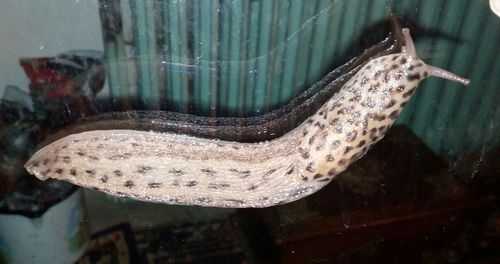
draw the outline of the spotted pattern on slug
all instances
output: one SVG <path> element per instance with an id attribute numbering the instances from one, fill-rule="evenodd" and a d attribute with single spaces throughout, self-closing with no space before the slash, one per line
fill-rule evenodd
<path id="1" fill-rule="evenodd" d="M 252 143 L 241 143 L 201 138 L 191 136 L 130 130 L 96 130 L 70 135 L 51 144 L 35 153 L 25 166 L 30 173 L 43 180 L 50 178 L 62 179 L 85 187 L 97 189 L 109 194 L 141 200 L 164 203 L 224 207 L 263 207 L 287 203 L 309 195 L 322 188 L 351 164 L 362 157 L 377 142 L 382 139 L 415 91 L 422 79 L 432 75 L 458 80 L 459 78 L 434 67 L 426 65 L 416 57 L 411 38 L 407 35 L 408 52 L 384 56 L 370 61 L 355 74 L 342 88 L 313 115 L 298 127 L 281 137 L 268 142 Z"/>

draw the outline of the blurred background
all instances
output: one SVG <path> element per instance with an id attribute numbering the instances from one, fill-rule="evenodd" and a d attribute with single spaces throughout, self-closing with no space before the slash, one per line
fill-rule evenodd
<path id="1" fill-rule="evenodd" d="M 492 263 L 500 260 L 500 216 L 498 207 L 500 118 L 498 109 L 500 74 L 500 18 L 494 14 L 487 0 L 378 0 L 374 1 L 352 0 L 121 0 L 53 1 L 5 0 L 0 2 L 0 62 L 0 259 L 0 263 L 20 263 L 55 260 L 62 263 L 79 261 L 83 263 L 162 263 L 167 262 L 224 263 L 347 263 L 391 261 L 451 263 L 471 262 Z M 81 119 L 113 111 L 156 110 L 197 115 L 215 121 L 227 117 L 237 123 L 244 118 L 262 116 L 288 104 L 308 90 L 318 94 L 322 77 L 357 58 L 389 37 L 391 13 L 398 17 L 399 24 L 410 28 L 420 57 L 426 62 L 471 79 L 469 87 L 436 78 L 424 81 L 385 140 L 326 188 L 308 198 L 289 204 L 266 209 L 223 209 L 151 204 L 116 198 L 58 181 L 41 182 L 25 172 L 23 165 L 44 139 Z M 302 120 L 297 118 L 289 122 L 298 125 Z M 46 250 L 51 243 L 59 250 Z"/>

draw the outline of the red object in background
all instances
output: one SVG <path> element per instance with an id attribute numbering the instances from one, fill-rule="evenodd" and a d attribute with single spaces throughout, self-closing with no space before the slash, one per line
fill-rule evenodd
<path id="1" fill-rule="evenodd" d="M 31 98 L 34 104 L 35 115 L 41 120 L 47 120 L 50 126 L 58 127 L 68 123 L 82 116 L 94 113 L 96 108 L 95 95 L 103 88 L 105 81 L 105 72 L 102 61 L 102 52 L 96 51 L 77 50 L 60 54 L 54 57 L 24 58 L 20 58 L 20 63 L 27 75 L 30 81 L 29 89 Z"/>
<path id="2" fill-rule="evenodd" d="M 71 86 L 67 84 L 71 81 L 71 77 L 61 72 L 56 71 L 47 67 L 47 64 L 50 58 L 35 58 L 33 59 L 21 59 L 21 65 L 24 69 L 31 83 L 31 87 L 36 90 L 38 90 L 43 93 L 43 98 L 46 100 L 54 99 L 63 97 L 71 93 Z M 52 88 L 47 91 L 42 91 L 48 86 Z"/>
<path id="3" fill-rule="evenodd" d="M 73 80 L 77 74 L 82 72 L 81 67 L 76 67 L 77 71 L 70 72 L 65 72 L 64 69 L 54 69 L 53 65 L 60 62 L 56 62 L 54 58 L 44 57 L 38 58 L 25 58 L 20 60 L 20 63 L 30 80 L 32 88 L 42 93 L 45 100 L 61 98 L 71 94 L 76 86 Z M 97 85 L 100 86 L 93 92 L 97 92 L 103 88 L 104 81 Z"/>

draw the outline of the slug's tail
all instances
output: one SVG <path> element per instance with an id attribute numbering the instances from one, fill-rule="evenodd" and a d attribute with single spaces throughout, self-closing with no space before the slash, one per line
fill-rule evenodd
<path id="1" fill-rule="evenodd" d="M 470 80 L 440 68 L 430 65 L 426 65 L 428 70 L 429 76 L 433 76 L 446 79 L 457 82 L 467 85 L 470 83 Z M 411 57 L 417 59 L 418 57 L 415 46 L 410 34 L 410 30 L 407 28 L 402 29 L 405 40 L 405 44 L 403 47 L 403 52 L 407 53 Z"/>

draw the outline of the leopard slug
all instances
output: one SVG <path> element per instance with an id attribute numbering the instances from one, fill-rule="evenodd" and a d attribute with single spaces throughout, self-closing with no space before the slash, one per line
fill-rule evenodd
<path id="1" fill-rule="evenodd" d="M 352 163 L 360 158 L 385 135 L 415 91 L 419 83 L 430 75 L 459 82 L 467 85 L 470 81 L 443 70 L 426 64 L 418 58 L 408 29 L 403 29 L 405 44 L 400 53 L 383 56 L 369 61 L 334 95 L 313 115 L 296 128 L 276 139 L 255 143 L 246 143 L 203 138 L 185 135 L 132 130 L 95 130 L 67 136 L 39 150 L 25 164 L 26 170 L 42 180 L 52 178 L 65 180 L 84 187 L 93 188 L 112 195 L 159 203 L 223 207 L 266 207 L 291 202 L 311 194 L 322 188 Z"/>

